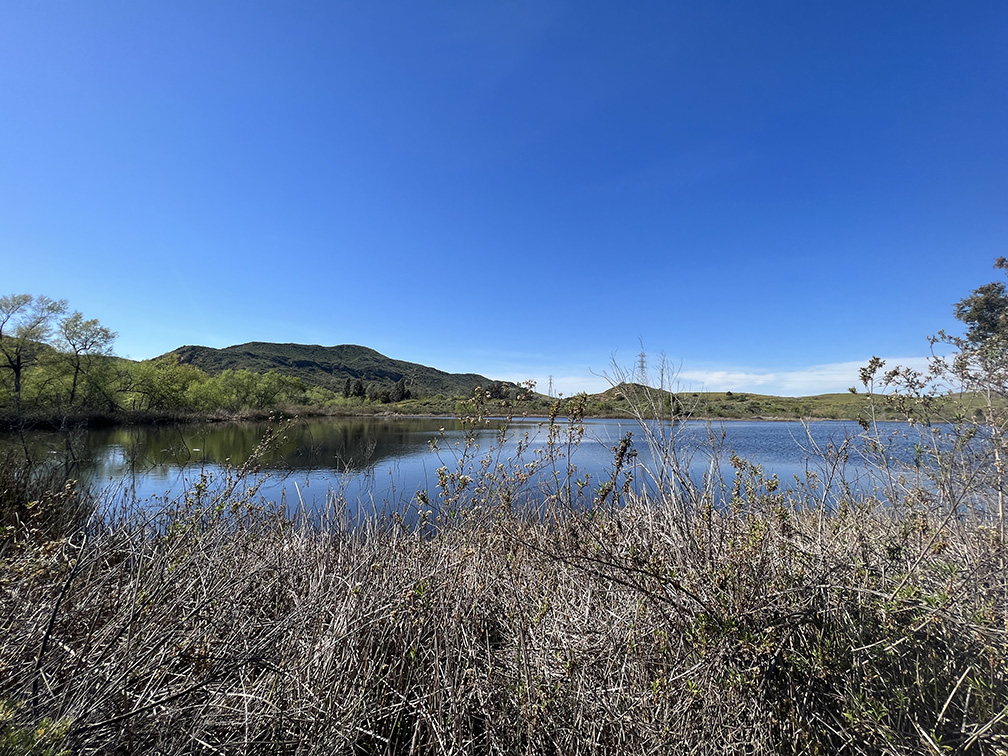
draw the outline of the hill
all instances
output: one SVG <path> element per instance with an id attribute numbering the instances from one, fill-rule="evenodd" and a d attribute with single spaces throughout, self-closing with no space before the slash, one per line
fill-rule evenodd
<path id="1" fill-rule="evenodd" d="M 300 378 L 308 385 L 318 385 L 336 391 L 341 391 L 347 379 L 360 379 L 365 383 L 393 384 L 405 377 L 407 386 L 414 395 L 430 395 L 443 394 L 447 396 L 471 394 L 476 386 L 485 386 L 494 382 L 484 376 L 472 373 L 460 374 L 448 373 L 431 367 L 387 357 L 372 349 L 356 345 L 328 346 L 251 342 L 221 349 L 199 346 L 183 346 L 163 356 L 174 356 L 180 363 L 193 365 L 213 375 L 229 369 L 238 370 L 244 369 L 259 373 L 271 371 Z"/>
<path id="2" fill-rule="evenodd" d="M 669 412 L 674 406 L 676 415 L 682 414 L 697 418 L 722 419 L 842 419 L 853 420 L 861 416 L 870 416 L 867 397 L 863 394 L 836 393 L 797 397 L 774 396 L 744 392 L 670 392 L 657 389 L 648 389 L 636 384 L 619 384 L 594 397 L 596 414 L 633 415 L 628 397 L 646 405 L 649 400 Z M 880 397 L 875 404 L 874 415 L 877 419 L 896 420 L 904 418 L 899 411 Z"/>

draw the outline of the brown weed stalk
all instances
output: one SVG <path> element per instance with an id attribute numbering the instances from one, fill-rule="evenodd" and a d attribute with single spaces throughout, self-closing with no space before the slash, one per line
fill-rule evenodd
<path id="1" fill-rule="evenodd" d="M 700 753 L 998 753 L 1008 738 L 1008 681 L 1001 599 L 1003 542 L 990 519 L 963 516 L 923 489 L 892 502 L 811 476 L 788 489 L 746 461 L 728 457 L 733 475 L 690 476 L 686 450 L 666 442 L 661 471 L 643 471 L 627 462 L 627 445 L 604 496 L 591 497 L 567 463 L 581 433 L 575 412 L 571 421 L 553 413 L 546 452 L 525 463 L 461 453 L 441 492 L 414 501 L 418 517 L 349 521 L 344 517 L 287 516 L 232 480 L 204 480 L 175 502 L 96 520 L 66 541 L 22 542 L 0 564 L 0 737 L 31 753 L 610 754 Z M 648 486 L 623 485 L 631 474 L 651 475 Z"/>

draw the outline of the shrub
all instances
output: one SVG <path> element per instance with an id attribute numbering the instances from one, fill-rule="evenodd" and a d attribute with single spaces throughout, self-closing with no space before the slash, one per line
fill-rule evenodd
<path id="1" fill-rule="evenodd" d="M 326 513 L 289 513 L 259 498 L 248 469 L 202 479 L 182 496 L 161 506 L 106 512 L 65 545 L 31 542 L 3 554 L 0 599 L 0 697 L 5 703 L 0 735 L 16 747 L 75 752 L 438 753 L 1001 753 L 1008 738 L 1008 674 L 1005 661 L 1006 585 L 1000 435 L 962 416 L 952 425 L 921 424 L 933 404 L 926 381 L 909 372 L 890 373 L 884 385 L 904 390 L 877 395 L 875 360 L 863 373 L 870 400 L 861 442 L 878 463 L 874 480 L 847 481 L 843 463 L 854 441 L 820 451 L 818 466 L 789 486 L 725 449 L 713 427 L 707 449 L 694 446 L 668 416 L 666 372 L 654 384 L 615 372 L 640 425 L 614 447 L 611 475 L 596 483 L 579 474 L 572 456 L 584 434 L 584 396 L 555 402 L 537 437 L 520 438 L 513 458 L 477 445 L 475 431 L 461 447 L 444 447 L 438 486 L 379 516 L 351 521 L 347 502 L 332 493 Z M 908 407 L 921 443 L 914 460 L 894 459 L 870 413 L 875 400 Z M 459 406 L 468 429 L 499 423 L 499 439 L 511 432 L 506 421 L 488 420 L 497 405 L 483 391 Z M 691 460 L 709 454 L 706 474 L 691 475 Z M 647 466 L 634 455 L 637 446 L 651 451 Z M 994 393 L 983 418 L 998 417 Z"/>

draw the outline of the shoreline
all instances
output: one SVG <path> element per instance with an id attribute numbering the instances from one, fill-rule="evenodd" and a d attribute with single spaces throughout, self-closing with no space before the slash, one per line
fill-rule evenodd
<path id="1" fill-rule="evenodd" d="M 247 410 L 231 413 L 222 412 L 204 413 L 141 412 L 80 414 L 63 417 L 34 415 L 0 418 L 0 433 L 16 433 L 20 431 L 44 431 L 55 432 L 88 429 L 167 425 L 220 424 L 316 418 L 348 419 L 352 418 L 401 419 L 445 418 L 460 419 L 465 414 L 454 412 L 398 412 L 385 409 L 373 411 L 350 411 L 311 407 L 287 407 L 268 410 Z M 701 413 L 661 418 L 662 420 L 712 422 L 819 422 L 824 421 L 857 422 L 859 417 L 848 415 L 722 415 Z M 586 413 L 581 416 L 587 420 L 639 420 L 638 416 L 629 412 Z M 539 411 L 513 414 L 495 413 L 482 415 L 487 419 L 549 419 L 550 414 Z M 901 422 L 904 418 L 887 416 L 878 418 L 878 422 Z M 566 412 L 556 413 L 555 418 L 569 419 L 571 415 Z"/>

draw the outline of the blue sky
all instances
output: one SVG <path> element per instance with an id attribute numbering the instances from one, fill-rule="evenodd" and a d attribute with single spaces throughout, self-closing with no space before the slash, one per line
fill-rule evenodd
<path id="1" fill-rule="evenodd" d="M 799 395 L 846 389 L 871 354 L 906 362 L 927 354 L 926 335 L 956 326 L 951 305 L 997 275 L 991 264 L 1008 246 L 1008 2 L 362 2 L 86 1 L 5 2 L 0 12 L 0 293 L 48 294 L 119 331 L 116 352 L 140 360 L 187 343 L 221 347 L 253 340 L 370 346 L 391 357 L 498 378 L 553 380 L 556 391 L 600 390 L 611 361 L 631 367 L 642 345 L 653 357 L 663 351 L 688 387 Z"/>

